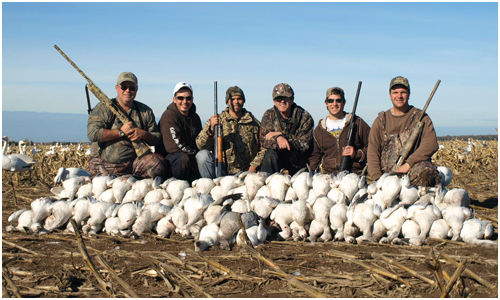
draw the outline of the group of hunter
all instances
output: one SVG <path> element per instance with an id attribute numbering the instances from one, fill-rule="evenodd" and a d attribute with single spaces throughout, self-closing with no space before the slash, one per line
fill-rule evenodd
<path id="1" fill-rule="evenodd" d="M 344 111 L 346 101 L 343 89 L 336 87 L 329 88 L 326 93 L 325 104 L 328 115 L 319 121 L 315 129 L 312 116 L 303 108 L 295 103 L 294 92 L 291 86 L 282 82 L 273 88 L 272 95 L 274 106 L 266 111 L 260 121 L 249 111 L 244 108 L 246 100 L 243 90 L 235 85 L 226 91 L 225 100 L 227 107 L 221 113 L 213 115 L 203 126 L 194 103 L 194 94 L 192 86 L 185 82 L 178 83 L 173 90 L 173 100 L 156 123 L 153 111 L 146 105 L 135 100 L 138 90 L 138 79 L 133 73 L 125 72 L 119 75 L 115 88 L 117 95 L 112 101 L 133 121 L 124 124 L 102 103 L 97 104 L 88 117 L 88 137 L 92 144 L 92 152 L 90 160 L 90 172 L 92 176 L 113 174 L 117 176 L 129 174 L 142 178 L 160 176 L 165 179 L 171 177 L 191 181 L 200 178 L 215 178 L 214 132 L 217 125 L 222 128 L 223 168 L 222 175 L 234 174 L 243 171 L 275 173 L 285 170 L 291 175 L 308 165 L 312 171 L 330 174 L 339 173 L 342 157 L 349 157 L 352 164 L 351 171 L 360 174 L 367 166 L 370 179 L 378 180 L 382 174 L 393 171 L 394 161 L 402 151 L 413 127 L 423 111 L 409 105 L 410 85 L 406 78 L 399 76 L 391 80 L 389 90 L 392 108 L 378 114 L 371 127 L 360 117 Z M 435 166 L 431 162 L 431 157 L 438 150 L 437 138 L 432 122 L 428 115 L 424 114 L 423 119 L 424 127 L 410 154 L 396 172 L 408 174 L 413 186 L 434 186 L 440 183 L 441 177 Z M 137 157 L 133 143 L 142 141 L 154 147 L 156 151 Z M 347 146 L 348 126 L 354 117 L 351 142 Z"/>

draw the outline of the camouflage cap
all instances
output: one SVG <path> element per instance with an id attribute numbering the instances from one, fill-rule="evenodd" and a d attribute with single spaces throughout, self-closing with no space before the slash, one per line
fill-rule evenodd
<path id="1" fill-rule="evenodd" d="M 338 87 L 330 87 L 326 92 L 326 99 L 324 100 L 328 99 L 329 96 L 335 94 L 337 94 L 341 96 L 341 99 L 345 100 L 344 94 L 344 90 L 342 88 Z"/>
<path id="2" fill-rule="evenodd" d="M 244 102 L 246 101 L 245 98 L 245 96 L 243 90 L 237 86 L 233 86 L 227 89 L 226 94 L 225 100 L 226 104 L 227 104 L 230 98 L 234 96 L 241 96 Z"/>
<path id="3" fill-rule="evenodd" d="M 397 85 L 401 85 L 407 88 L 408 92 L 410 92 L 410 86 L 407 78 L 401 76 L 397 76 L 391 80 L 390 84 L 389 93 L 393 87 Z"/>
<path id="4" fill-rule="evenodd" d="M 278 97 L 288 97 L 292 98 L 294 96 L 294 92 L 290 85 L 289 85 L 285 83 L 280 83 L 273 88 L 273 90 L 272 94 L 273 100 Z"/>
<path id="5" fill-rule="evenodd" d="M 131 72 L 122 72 L 119 76 L 117 81 L 117 85 L 122 85 L 120 84 L 127 81 L 131 82 L 136 83 L 134 84 L 138 85 L 138 80 L 136 76 Z"/>

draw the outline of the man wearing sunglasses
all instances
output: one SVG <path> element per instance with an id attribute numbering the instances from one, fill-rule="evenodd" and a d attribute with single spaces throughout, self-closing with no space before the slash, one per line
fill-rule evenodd
<path id="1" fill-rule="evenodd" d="M 367 161 L 367 151 L 370 128 L 364 120 L 358 116 L 356 117 L 352 134 L 353 138 L 353 146 L 346 146 L 348 131 L 350 122 L 353 117 L 351 113 L 347 113 L 343 110 L 346 103 L 343 89 L 336 87 L 332 87 L 327 90 L 326 95 L 325 104 L 329 114 L 324 119 L 320 120 L 314 131 L 314 150 L 309 160 L 310 168 L 322 173 L 332 174 L 337 174 L 340 168 L 342 156 L 350 156 L 352 159 L 352 172 L 360 174 L 365 166 Z"/>
<path id="2" fill-rule="evenodd" d="M 370 176 L 372 180 L 378 180 L 382 174 L 390 172 L 396 163 L 399 156 L 410 135 L 412 129 L 420 116 L 421 110 L 408 104 L 410 93 L 410 86 L 407 78 L 401 76 L 397 76 L 391 80 L 389 88 L 389 94 L 393 107 L 385 112 L 380 112 L 374 122 L 369 136 L 368 159 L 368 168 Z M 434 186 L 440 183 L 441 179 L 441 175 L 435 166 L 431 163 L 431 157 L 438 149 L 437 137 L 433 125 L 432 121 L 428 115 L 424 114 L 422 121 L 424 125 L 423 129 L 412 151 L 402 166 L 396 171 L 402 173 L 407 173 L 413 186 Z"/>
<path id="3" fill-rule="evenodd" d="M 183 82 L 179 82 L 175 87 L 173 93 L 173 101 L 167 108 L 162 115 L 159 124 L 161 134 L 163 142 L 163 146 L 159 153 L 163 154 L 170 165 L 173 178 L 191 181 L 200 177 L 197 165 L 198 150 L 195 140 L 202 128 L 200 117 L 196 112 L 196 107 L 194 103 L 193 90 L 190 84 Z"/>
<path id="4" fill-rule="evenodd" d="M 225 100 L 228 107 L 219 115 L 214 115 L 206 123 L 204 128 L 198 136 L 196 140 L 199 149 L 204 149 L 211 158 L 202 166 L 199 166 L 202 177 L 211 178 L 215 178 L 215 159 L 214 154 L 208 151 L 214 149 L 214 126 L 220 124 L 222 129 L 223 143 L 223 148 L 227 172 L 223 169 L 222 175 L 235 174 L 241 171 L 251 171 L 255 172 L 261 166 L 265 151 L 261 146 L 259 136 L 260 122 L 252 114 L 243 107 L 246 100 L 242 89 L 237 86 L 234 86 L 227 89 Z"/>
<path id="5" fill-rule="evenodd" d="M 153 111 L 146 105 L 135 100 L 138 89 L 138 79 L 132 72 L 124 72 L 119 75 L 115 88 L 118 96 L 112 100 L 115 104 L 134 121 L 123 124 L 103 103 L 98 103 L 90 113 L 88 121 L 88 138 L 92 142 L 91 157 L 89 163 L 90 172 L 91 176 L 113 174 L 117 176 L 128 174 L 143 178 L 153 178 L 157 176 L 167 177 L 167 167 L 162 156 L 156 153 L 150 153 L 138 158 L 132 143 L 141 140 L 152 146 L 158 147 L 161 142 L 161 135 L 157 126 Z"/>
<path id="6" fill-rule="evenodd" d="M 270 174 L 281 171 L 283 169 L 287 170 L 291 176 L 306 165 L 312 150 L 312 138 L 314 123 L 312 116 L 306 110 L 294 103 L 294 92 L 290 85 L 284 83 L 280 83 L 273 88 L 272 94 L 274 107 L 266 111 L 263 116 L 261 121 L 260 138 L 261 144 L 266 150 L 261 170 Z"/>

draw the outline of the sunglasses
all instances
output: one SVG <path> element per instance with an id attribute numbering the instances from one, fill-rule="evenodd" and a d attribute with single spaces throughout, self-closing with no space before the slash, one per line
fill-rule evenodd
<path id="1" fill-rule="evenodd" d="M 191 101 L 193 100 L 193 96 L 188 96 L 186 97 L 180 96 L 175 97 L 180 101 L 186 100 L 187 101 Z"/>
<path id="2" fill-rule="evenodd" d="M 279 102 L 291 100 L 290 99 L 289 97 L 278 97 L 274 99 L 275 102 Z"/>
<path id="3" fill-rule="evenodd" d="M 327 99 L 326 102 L 331 104 L 332 103 L 336 102 L 339 103 L 343 103 L 343 100 L 341 99 Z"/>
<path id="4" fill-rule="evenodd" d="M 126 91 L 128 89 L 131 91 L 135 91 L 136 89 L 136 87 L 134 86 L 128 86 L 120 85 L 121 90 Z"/>

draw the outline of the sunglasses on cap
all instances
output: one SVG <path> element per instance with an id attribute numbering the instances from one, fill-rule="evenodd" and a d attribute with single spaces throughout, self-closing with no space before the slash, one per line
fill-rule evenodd
<path id="1" fill-rule="evenodd" d="M 136 89 L 136 87 L 134 86 L 130 86 L 120 85 L 121 90 L 126 91 L 128 89 L 131 91 L 135 91 Z"/>
<path id="2" fill-rule="evenodd" d="M 335 102 L 339 103 L 343 103 L 343 100 L 341 99 L 326 99 L 326 102 L 331 104 Z"/>
<path id="3" fill-rule="evenodd" d="M 189 96 L 185 97 L 181 96 L 177 96 L 176 99 L 180 100 L 178 101 L 182 101 L 184 100 L 189 101 L 193 100 L 193 96 Z"/>

